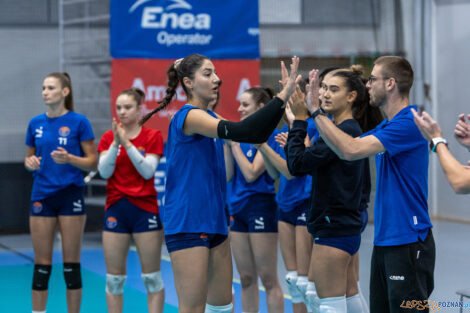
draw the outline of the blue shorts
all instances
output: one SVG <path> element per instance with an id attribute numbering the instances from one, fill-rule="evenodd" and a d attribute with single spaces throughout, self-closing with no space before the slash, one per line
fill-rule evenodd
<path id="1" fill-rule="evenodd" d="M 310 200 L 308 199 L 306 200 L 296 207 L 294 207 L 291 211 L 285 212 L 281 210 L 280 209 L 279 220 L 280 221 L 296 226 L 306 226 L 307 222 L 306 215 L 310 205 Z"/>
<path id="2" fill-rule="evenodd" d="M 274 195 L 268 194 L 259 194 L 251 196 L 246 205 L 243 207 L 241 211 L 233 215 L 233 224 L 230 229 L 232 231 L 254 233 L 267 233 L 278 232 L 278 210 Z"/>
<path id="3" fill-rule="evenodd" d="M 177 233 L 179 234 L 165 235 L 165 240 L 168 252 L 170 253 L 176 251 L 201 246 L 206 248 L 211 249 L 216 247 L 225 241 L 228 237 L 227 235 L 217 234 L 195 233 Z"/>
<path id="4" fill-rule="evenodd" d="M 159 214 L 146 211 L 141 209 L 133 204 L 127 198 L 123 198 L 110 206 L 105 212 L 105 216 L 103 230 L 106 231 L 120 233 L 137 233 L 151 231 L 157 231 L 162 229 L 162 225 Z"/>
<path id="5" fill-rule="evenodd" d="M 56 217 L 60 215 L 74 216 L 75 215 L 82 215 L 86 214 L 86 208 L 84 200 L 84 188 L 75 185 L 71 185 L 46 198 L 36 201 L 31 201 L 30 216 Z"/>
<path id="6" fill-rule="evenodd" d="M 359 249 L 361 241 L 361 235 L 356 236 L 338 237 L 333 237 L 315 238 L 315 244 L 323 245 L 333 247 L 344 251 L 350 254 L 351 256 L 355 254 Z"/>

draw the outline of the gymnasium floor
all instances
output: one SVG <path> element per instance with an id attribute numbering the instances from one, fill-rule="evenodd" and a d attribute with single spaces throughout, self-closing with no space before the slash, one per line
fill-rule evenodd
<path id="1" fill-rule="evenodd" d="M 439 221 L 434 221 L 434 236 L 436 241 L 437 255 L 435 275 L 435 289 L 430 300 L 440 302 L 440 312 L 459 312 L 458 305 L 459 298 L 455 292 L 460 289 L 470 288 L 470 249 L 468 244 L 470 236 L 470 225 Z M 33 255 L 29 235 L 6 235 L 0 237 L 0 312 L 31 312 L 30 290 L 33 266 L 32 259 Z M 106 312 L 105 290 L 105 268 L 101 245 L 101 233 L 86 233 L 84 241 L 82 256 L 83 291 L 82 312 L 91 313 Z M 140 277 L 140 266 L 136 251 L 131 249 L 128 259 L 128 275 L 124 295 L 124 312 L 147 312 L 145 290 Z M 66 312 L 65 293 L 65 287 L 62 274 L 60 245 L 57 241 L 53 262 L 55 264 L 49 285 L 49 299 L 47 309 L 47 313 L 61 313 Z M 373 239 L 373 225 L 369 224 L 363 235 L 360 252 L 361 256 L 360 279 L 364 296 L 368 299 L 369 266 Z M 162 263 L 162 274 L 166 289 L 166 298 L 165 313 L 177 312 L 177 302 L 176 295 L 173 285 L 173 277 L 169 257 L 164 248 Z M 235 307 L 237 312 L 241 312 L 239 276 L 234 273 L 234 285 L 236 294 Z M 266 312 L 265 295 L 261 289 L 260 294 L 260 312 Z M 285 313 L 292 312 L 292 307 L 288 296 L 285 298 Z M 281 257 L 279 255 L 279 277 L 284 277 L 285 272 Z M 281 283 L 285 292 L 287 291 L 282 278 Z M 469 298 L 462 305 L 469 303 Z M 466 307 L 464 311 L 470 312 Z"/>

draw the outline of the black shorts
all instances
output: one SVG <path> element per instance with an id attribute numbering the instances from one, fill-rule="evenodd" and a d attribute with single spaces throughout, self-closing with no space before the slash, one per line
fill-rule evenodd
<path id="1" fill-rule="evenodd" d="M 421 303 L 428 299 L 434 288 L 435 246 L 434 240 L 431 229 L 430 229 L 424 242 L 420 240 L 414 243 L 397 246 L 374 246 L 373 251 L 371 264 L 370 293 L 370 312 L 392 313 L 397 312 L 404 312 L 408 313 L 417 312 L 429 312 L 430 309 L 420 310 L 416 307 L 413 309 L 404 308 L 403 302 L 412 301 L 421 301 Z"/>

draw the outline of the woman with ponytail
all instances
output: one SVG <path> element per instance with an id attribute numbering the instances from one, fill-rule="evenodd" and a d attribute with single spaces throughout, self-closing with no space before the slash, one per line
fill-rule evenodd
<path id="1" fill-rule="evenodd" d="M 73 111 L 73 102 L 71 81 L 69 75 L 65 73 L 51 73 L 43 81 L 42 96 L 47 108 L 47 112 L 33 118 L 29 124 L 26 136 L 27 155 L 24 162 L 26 169 L 33 173 L 33 187 L 31 197 L 30 220 L 30 226 L 35 262 L 32 287 L 32 306 L 33 312 L 45 312 L 48 294 L 48 283 L 51 272 L 54 236 L 57 228 L 61 232 L 64 274 L 67 290 L 66 294 L 68 313 L 76 313 L 80 311 L 82 288 L 80 265 L 81 244 L 86 217 L 86 210 L 84 200 L 84 182 L 82 171 L 89 171 L 96 170 L 97 162 L 93 133 L 90 123 L 86 117 Z"/>
<path id="2" fill-rule="evenodd" d="M 284 308 L 282 290 L 279 283 L 277 272 L 278 214 L 275 200 L 274 173 L 267 171 L 263 157 L 257 150 L 258 146 L 248 143 L 240 143 L 233 141 L 226 141 L 227 146 L 226 155 L 227 180 L 231 182 L 231 191 L 229 201 L 230 214 L 234 223 L 230 227 L 230 238 L 236 266 L 240 276 L 242 291 L 242 312 L 259 312 L 259 299 L 258 276 L 266 289 L 266 300 L 269 312 L 283 312 Z M 255 87 L 247 90 L 240 95 L 240 105 L 238 109 L 242 121 L 249 117 L 260 109 L 272 99 L 274 92 L 268 88 Z M 276 129 L 267 141 L 267 145 L 274 149 Z"/>
<path id="3" fill-rule="evenodd" d="M 123 309 L 123 291 L 126 278 L 126 263 L 131 237 L 136 244 L 142 269 L 142 278 L 148 294 L 148 313 L 162 313 L 164 304 L 164 287 L 160 270 L 161 252 L 163 233 L 157 203 L 157 193 L 154 186 L 154 175 L 160 159 L 163 154 L 163 139 L 160 131 L 143 127 L 138 123 L 141 116 L 141 105 L 145 97 L 144 91 L 135 88 L 122 91 L 116 99 L 116 114 L 119 121 L 113 120 L 112 129 L 104 133 L 98 146 L 99 158 L 98 169 L 102 177 L 107 179 L 106 194 L 105 219 L 103 227 L 103 247 L 107 270 L 106 281 L 106 296 L 109 313 L 121 313 Z"/>
<path id="4" fill-rule="evenodd" d="M 309 212 L 307 226 L 315 241 L 310 266 L 319 300 L 309 304 L 311 310 L 319 312 L 365 312 L 358 294 L 356 279 L 349 277 L 355 273 L 353 260 L 359 249 L 362 224 L 361 211 L 365 196 L 366 176 L 368 164 L 365 160 L 347 161 L 340 159 L 327 145 L 322 136 L 308 149 L 304 144 L 307 123 L 305 121 L 309 116 L 305 112 L 306 104 L 299 89 L 293 96 L 291 108 L 294 116 L 293 126 L 289 133 L 286 151 L 289 170 L 292 175 L 311 174 L 313 179 L 312 202 Z M 320 115 L 327 113 L 332 115 L 334 123 L 341 129 L 353 137 L 360 136 L 363 131 L 362 127 L 366 128 L 380 121 L 372 119 L 377 115 L 367 113 L 370 109 L 367 99 L 367 90 L 358 72 L 345 69 L 339 69 L 326 75 L 322 84 L 322 92 L 321 107 L 311 114 L 314 120 Z M 307 102 L 318 102 L 317 77 L 311 71 L 307 98 Z M 318 104 L 310 106 L 318 107 Z"/>
<path id="5" fill-rule="evenodd" d="M 220 80 L 210 59 L 201 55 L 193 54 L 172 64 L 167 71 L 168 79 L 167 94 L 158 107 L 143 119 L 143 123 L 154 114 L 168 105 L 174 96 L 178 85 L 181 84 L 188 99 L 188 104 L 184 105 L 174 116 L 170 123 L 167 144 L 167 166 L 166 199 L 164 209 L 165 240 L 171 259 L 178 299 L 179 312 L 184 313 L 221 312 L 232 312 L 232 262 L 229 242 L 227 238 L 227 224 L 225 210 L 226 178 L 223 145 L 221 141 L 214 138 L 228 139 L 240 142 L 260 143 L 266 141 L 273 131 L 284 113 L 285 103 L 293 92 L 295 84 L 302 78 L 296 74 L 299 61 L 295 56 L 292 60 L 291 73 L 283 66 L 282 77 L 286 87 L 260 110 L 239 123 L 219 119 L 213 112 L 207 109 L 208 104 L 217 98 L 219 90 Z"/>

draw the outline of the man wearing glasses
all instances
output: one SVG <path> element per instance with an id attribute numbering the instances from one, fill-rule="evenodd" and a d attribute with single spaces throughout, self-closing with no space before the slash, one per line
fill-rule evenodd
<path id="1" fill-rule="evenodd" d="M 387 118 L 373 130 L 357 138 L 353 138 L 336 127 L 326 115 L 313 113 L 315 123 L 321 135 L 333 151 L 342 159 L 355 160 L 375 155 L 377 174 L 376 199 L 374 217 L 375 231 L 374 246 L 371 264 L 370 299 L 370 312 L 402 312 L 402 302 L 417 300 L 423 302 L 429 298 L 434 286 L 435 245 L 431 230 L 432 226 L 429 216 L 427 203 L 428 183 L 428 145 L 413 120 L 411 108 L 415 107 L 409 105 L 409 94 L 413 81 L 413 71 L 408 61 L 402 57 L 392 56 L 382 56 L 375 61 L 373 69 L 366 86 L 369 91 L 371 105 L 381 108 Z M 416 312 L 411 309 L 406 312 Z"/>

